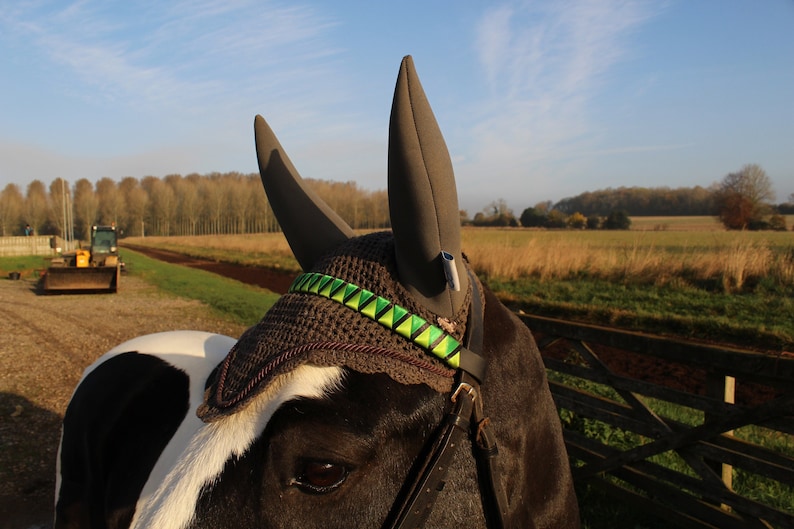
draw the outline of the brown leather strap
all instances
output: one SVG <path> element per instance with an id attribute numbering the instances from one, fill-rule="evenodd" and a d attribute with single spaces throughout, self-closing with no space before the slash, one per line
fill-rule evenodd
<path id="1" fill-rule="evenodd" d="M 472 440 L 478 472 L 478 484 L 487 527 L 491 529 L 504 529 L 508 506 L 508 499 L 502 483 L 497 465 L 498 449 L 495 436 L 489 418 L 485 416 L 482 395 L 478 384 L 484 381 L 484 367 L 482 374 L 467 370 L 461 365 L 464 371 L 461 376 L 461 381 L 474 386 L 479 396 L 474 402 L 472 425 L 474 431 Z M 466 269 L 473 287 L 472 302 L 467 329 L 466 348 L 473 351 L 482 359 L 484 335 L 484 307 L 481 290 L 476 287 L 477 281 L 470 269 Z"/>
<path id="2" fill-rule="evenodd" d="M 403 492 L 404 501 L 395 505 L 393 512 L 383 529 L 417 529 L 422 527 L 429 515 L 440 491 L 444 488 L 446 475 L 456 450 L 463 442 L 470 429 L 469 418 L 473 415 L 474 398 L 468 387 L 458 386 L 458 390 L 452 396 L 453 408 L 446 417 L 441 430 L 434 440 L 433 445 L 418 472 L 418 478 L 410 482 L 410 487 Z"/>
<path id="3" fill-rule="evenodd" d="M 498 450 L 489 419 L 485 417 L 480 386 L 485 374 L 485 361 L 481 355 L 483 344 L 484 310 L 480 291 L 474 290 L 465 346 L 461 351 L 461 367 L 458 371 L 458 385 L 450 397 L 451 409 L 432 441 L 425 457 L 412 473 L 416 477 L 405 485 L 382 529 L 420 529 L 429 516 L 440 492 L 444 487 L 447 472 L 456 450 L 463 442 L 465 436 L 470 435 L 477 466 L 478 482 L 485 519 L 488 529 L 504 529 L 508 506 L 508 501 L 498 472 L 497 463 Z M 476 281 L 472 278 L 471 285 L 477 285 Z"/>
<path id="4" fill-rule="evenodd" d="M 504 529 L 505 521 L 508 511 L 508 499 L 502 483 L 497 465 L 498 449 L 490 419 L 484 415 L 482 398 L 475 399 L 472 420 L 474 453 L 478 471 L 478 482 L 487 528 L 492 529 Z"/>

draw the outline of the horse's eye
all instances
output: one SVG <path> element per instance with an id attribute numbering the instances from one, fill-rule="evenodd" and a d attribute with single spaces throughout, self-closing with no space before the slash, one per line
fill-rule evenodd
<path id="1" fill-rule="evenodd" d="M 294 480 L 294 484 L 306 492 L 317 494 L 325 494 L 331 492 L 341 485 L 347 477 L 348 473 L 348 469 L 343 465 L 328 462 L 308 461 L 304 464 L 298 477 Z"/>

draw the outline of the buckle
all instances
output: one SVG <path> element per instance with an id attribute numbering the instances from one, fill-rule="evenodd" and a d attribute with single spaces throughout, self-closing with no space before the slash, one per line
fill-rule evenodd
<path id="1" fill-rule="evenodd" d="M 451 400 L 453 403 L 457 402 L 457 398 L 461 392 L 465 391 L 471 398 L 472 402 L 476 400 L 477 396 L 477 391 L 471 384 L 461 381 L 451 396 Z"/>

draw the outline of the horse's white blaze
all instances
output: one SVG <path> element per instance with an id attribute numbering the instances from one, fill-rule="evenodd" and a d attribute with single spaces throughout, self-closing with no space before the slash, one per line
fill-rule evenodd
<path id="1" fill-rule="evenodd" d="M 291 372 L 275 378 L 266 390 L 253 399 L 251 403 L 235 414 L 209 424 L 203 423 L 196 415 L 197 408 L 203 401 L 206 380 L 210 373 L 224 358 L 236 341 L 232 337 L 197 331 L 173 331 L 142 336 L 123 343 L 109 351 L 84 371 L 81 381 L 104 362 L 113 357 L 129 352 L 151 355 L 186 373 L 189 378 L 189 406 L 186 415 L 154 466 L 142 490 L 131 525 L 131 529 L 183 529 L 193 520 L 197 501 L 202 488 L 217 479 L 229 458 L 242 455 L 263 431 L 273 414 L 285 402 L 299 397 L 320 398 L 337 388 L 341 381 L 343 370 L 337 367 L 300 366 Z M 57 472 L 56 490 L 60 491 L 60 472 Z M 155 421 L 157 410 L 152 410 Z"/>
<path id="2" fill-rule="evenodd" d="M 190 409 L 175 435 L 158 460 L 144 487 L 130 529 L 183 529 L 193 520 L 197 501 L 203 487 L 218 478 L 229 458 L 242 455 L 263 431 L 275 411 L 286 401 L 301 397 L 320 398 L 336 388 L 342 379 L 342 369 L 337 367 L 320 367 L 305 365 L 274 379 L 266 390 L 253 399 L 245 408 L 230 416 L 208 424 L 202 422 L 196 416 L 196 409 L 203 400 L 205 380 L 220 359 L 202 374 L 191 372 Z M 168 361 L 167 355 L 157 355 Z"/>

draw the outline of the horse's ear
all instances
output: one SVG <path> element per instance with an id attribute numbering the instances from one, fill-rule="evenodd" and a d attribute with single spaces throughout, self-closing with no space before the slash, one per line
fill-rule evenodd
<path id="1" fill-rule="evenodd" d="M 321 256 L 354 235 L 348 224 L 308 187 L 295 168 L 270 127 L 262 117 L 257 115 L 254 122 L 256 149 L 261 178 L 272 209 L 298 262 L 303 270 L 308 270 Z"/>
<path id="2" fill-rule="evenodd" d="M 461 309 L 468 286 L 468 279 L 461 253 L 460 214 L 451 160 L 444 140 L 416 72 L 411 57 L 407 55 L 402 62 L 395 89 L 389 129 L 388 186 L 391 223 L 394 234 L 398 273 L 402 284 L 424 305 L 435 313 L 444 316 L 452 316 Z M 452 275 L 457 275 L 457 281 L 447 281 Z M 448 269 L 446 274 L 443 253 L 446 257 Z M 449 257 L 454 259 L 450 267 Z"/>

